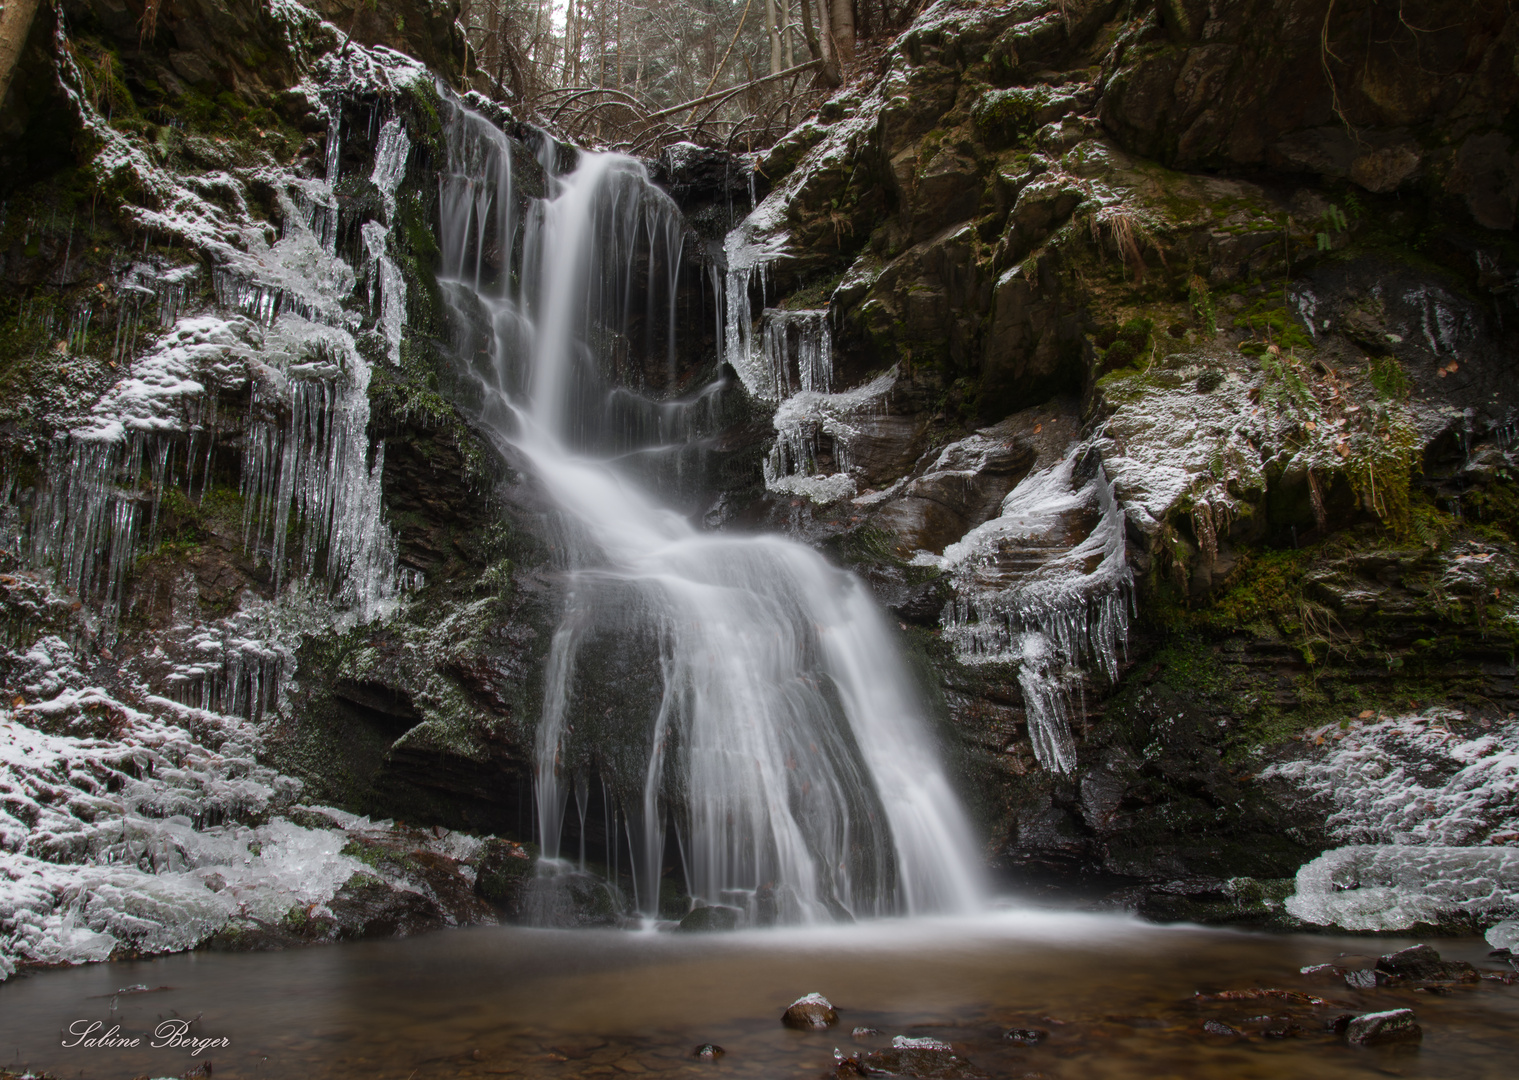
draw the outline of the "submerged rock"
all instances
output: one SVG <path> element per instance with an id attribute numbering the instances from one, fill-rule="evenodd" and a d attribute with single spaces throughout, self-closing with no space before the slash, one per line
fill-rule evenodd
<path id="1" fill-rule="evenodd" d="M 705 1043 L 696 1047 L 691 1056 L 705 1060 L 715 1060 L 726 1055 L 725 1049 L 715 1044 Z"/>
<path id="2" fill-rule="evenodd" d="M 782 1023 L 789 1028 L 804 1030 L 824 1030 L 838 1023 L 838 1014 L 830 1002 L 819 993 L 813 992 L 798 999 L 787 1008 L 782 1018 Z"/>
<path id="3" fill-rule="evenodd" d="M 1022 1045 L 1031 1046 L 1036 1045 L 1048 1038 L 1049 1034 L 1048 1030 L 1031 1028 L 1025 1029 L 1014 1028 L 1004 1032 L 1003 1037 L 1004 1041 Z"/>
<path id="4" fill-rule="evenodd" d="M 915 1038 L 896 1036 L 891 1048 L 847 1057 L 836 1055 L 835 1077 L 872 1076 L 878 1075 L 929 1078 L 933 1080 L 970 1080 L 988 1075 L 956 1054 L 950 1044 L 931 1038 Z"/>

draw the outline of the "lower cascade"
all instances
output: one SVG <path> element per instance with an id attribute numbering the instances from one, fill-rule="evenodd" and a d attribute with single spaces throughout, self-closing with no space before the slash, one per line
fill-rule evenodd
<path id="1" fill-rule="evenodd" d="M 546 190 L 519 222 L 499 205 L 512 191 L 512 144 L 484 119 L 456 106 L 448 131 L 450 172 L 441 194 L 443 265 L 456 271 L 446 286 L 478 421 L 510 459 L 523 462 L 557 512 L 568 598 L 550 652 L 535 754 L 538 830 L 546 867 L 557 860 L 572 792 L 584 837 L 589 775 L 599 774 L 605 793 L 609 864 L 628 857 L 638 910 L 657 915 L 667 852 L 677 851 L 694 903 L 738 908 L 749 922 L 795 922 L 969 909 L 982 894 L 969 828 L 937 757 L 908 669 L 865 585 L 807 548 L 778 537 L 703 533 L 650 493 L 624 462 L 666 458 L 701 430 L 702 411 L 639 399 L 603 383 L 598 373 L 635 334 L 630 310 L 668 303 L 667 329 L 664 347 L 674 354 L 675 282 L 683 239 L 678 210 L 631 157 L 581 151 L 573 169 L 557 171 L 564 150 L 543 137 Z M 646 306 L 627 300 L 641 279 L 650 293 Z M 481 253 L 498 254 L 496 271 L 482 273 Z"/>

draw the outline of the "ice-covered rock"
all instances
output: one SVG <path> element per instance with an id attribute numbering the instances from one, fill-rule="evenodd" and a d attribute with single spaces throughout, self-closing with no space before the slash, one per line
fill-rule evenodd
<path id="1" fill-rule="evenodd" d="M 1287 781 L 1326 810 L 1327 834 L 1345 846 L 1330 850 L 1298 870 L 1296 893 L 1285 902 L 1288 912 L 1305 921 L 1357 930 L 1393 930 L 1457 920 L 1464 924 L 1495 922 L 1519 912 L 1519 795 L 1519 730 L 1513 721 L 1500 722 L 1474 735 L 1462 735 L 1465 717 L 1454 710 L 1434 708 L 1419 714 L 1352 722 L 1314 734 L 1312 742 L 1327 734 L 1324 748 L 1303 759 L 1273 765 L 1261 773 L 1262 779 Z"/>
<path id="2" fill-rule="evenodd" d="M 1453 847 L 1434 845 L 1361 844 L 1332 849 L 1299 870 L 1295 894 L 1286 900 L 1287 912 L 1307 922 L 1353 930 L 1396 931 L 1420 924 L 1438 925 L 1455 920 L 1467 925 L 1505 918 L 1519 911 L 1519 850 L 1507 847 Z"/>

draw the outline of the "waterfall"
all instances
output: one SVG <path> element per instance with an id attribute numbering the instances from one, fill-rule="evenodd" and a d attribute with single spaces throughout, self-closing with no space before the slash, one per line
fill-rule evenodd
<path id="1" fill-rule="evenodd" d="M 981 892 L 971 832 L 949 785 L 889 626 L 863 584 L 807 548 L 777 537 L 704 533 L 658 495 L 639 463 L 677 461 L 710 422 L 715 383 L 677 397 L 675 327 L 685 230 L 678 210 L 631 157 L 559 148 L 544 136 L 531 156 L 483 118 L 449 101 L 448 159 L 439 188 L 444 295 L 453 315 L 464 402 L 487 434 L 541 486 L 559 521 L 567 603 L 550 649 L 537 743 L 537 807 L 544 858 L 557 859 L 571 792 L 584 825 L 586 776 L 595 770 L 614 804 L 608 860 L 628 857 L 639 910 L 657 914 L 667 851 L 678 850 L 694 901 L 738 907 L 753 920 L 809 921 L 965 909 Z M 609 375 L 637 356 L 663 359 L 671 375 L 660 395 Z M 730 309 L 726 336 L 748 349 L 753 329 Z M 826 358 L 809 357 L 805 380 L 827 390 Z M 513 202 L 540 181 L 534 163 L 542 167 L 541 196 Z"/>

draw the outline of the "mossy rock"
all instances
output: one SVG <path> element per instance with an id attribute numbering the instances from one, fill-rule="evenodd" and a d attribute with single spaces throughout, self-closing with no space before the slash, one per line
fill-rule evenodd
<path id="1" fill-rule="evenodd" d="M 995 148 L 1010 146 L 1026 138 L 1046 121 L 1045 113 L 1050 107 L 1054 96 L 1047 86 L 1033 86 L 988 91 L 972 106 L 972 117 L 978 130 L 989 145 Z"/>
<path id="2" fill-rule="evenodd" d="M 678 930 L 690 932 L 727 931 L 736 929 L 740 914 L 737 909 L 724 906 L 702 906 L 694 909 L 681 919 Z"/>
<path id="3" fill-rule="evenodd" d="M 486 841 L 477 868 L 475 893 L 495 907 L 509 918 L 519 918 L 522 913 L 525 890 L 535 874 L 537 865 L 536 846 L 494 838 Z"/>

